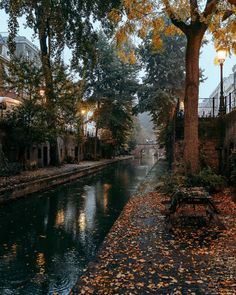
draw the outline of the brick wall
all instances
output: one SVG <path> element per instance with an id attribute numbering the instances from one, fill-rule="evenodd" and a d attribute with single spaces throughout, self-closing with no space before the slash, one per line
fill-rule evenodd
<path id="1" fill-rule="evenodd" d="M 209 167 L 216 172 L 220 171 L 219 170 L 219 155 L 218 144 L 218 140 L 209 139 L 209 140 L 203 139 L 200 142 L 199 146 L 200 162 L 202 168 L 210 166 Z M 174 161 L 172 167 L 174 172 L 183 174 L 184 172 L 184 160 L 183 162 L 184 145 L 183 140 L 179 140 L 175 142 L 174 153 Z"/>

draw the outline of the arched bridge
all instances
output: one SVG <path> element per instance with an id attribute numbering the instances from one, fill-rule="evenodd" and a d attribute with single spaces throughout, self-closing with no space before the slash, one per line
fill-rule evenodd
<path id="1" fill-rule="evenodd" d="M 136 159 L 137 158 L 142 157 L 143 154 L 146 153 L 150 153 L 151 151 L 158 156 L 158 144 L 154 143 L 140 143 L 138 144 L 137 144 L 135 149 L 134 149 L 132 153 Z"/>

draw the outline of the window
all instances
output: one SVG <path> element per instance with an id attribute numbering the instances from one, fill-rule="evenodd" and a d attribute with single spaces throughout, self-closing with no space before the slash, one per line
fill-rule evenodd
<path id="1" fill-rule="evenodd" d="M 30 160 L 30 151 L 31 150 L 27 149 L 26 154 L 27 160 Z"/>
<path id="2" fill-rule="evenodd" d="M 42 157 L 42 152 L 41 148 L 38 148 L 38 159 L 41 159 Z"/>

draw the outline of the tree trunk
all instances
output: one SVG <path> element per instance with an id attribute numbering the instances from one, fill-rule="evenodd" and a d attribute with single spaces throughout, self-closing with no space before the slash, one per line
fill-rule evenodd
<path id="1" fill-rule="evenodd" d="M 45 81 L 45 90 L 46 102 L 48 111 L 48 116 L 47 120 L 49 129 L 56 135 L 51 138 L 50 143 L 50 164 L 55 165 L 59 165 L 60 163 L 58 141 L 57 143 L 56 121 L 55 98 L 53 77 L 50 58 L 50 51 L 49 49 L 51 40 L 50 39 L 50 25 L 47 18 L 45 17 L 43 7 L 39 5 L 40 6 L 36 6 L 35 10 L 37 27 L 38 31 L 41 54 L 42 69 Z M 48 44 L 46 43 L 48 39 Z"/>
<path id="2" fill-rule="evenodd" d="M 204 32 L 191 30 L 191 31 L 187 36 L 186 61 L 186 78 L 185 89 L 184 112 L 184 152 L 185 174 L 194 174 L 199 172 L 199 153 L 198 130 L 198 106 L 199 84 L 199 61 L 200 49 L 203 36 Z"/>
<path id="3" fill-rule="evenodd" d="M 97 151 L 98 139 L 98 135 L 99 125 L 98 120 L 96 120 L 96 124 L 95 135 L 94 150 L 94 159 L 97 160 Z M 100 101 L 98 101 L 97 104 L 97 109 L 99 113 L 100 105 Z"/>
<path id="4" fill-rule="evenodd" d="M 97 160 L 97 151 L 98 139 L 97 141 L 98 137 L 97 139 L 98 133 L 98 126 L 96 125 L 95 137 L 94 146 L 94 160 Z"/>

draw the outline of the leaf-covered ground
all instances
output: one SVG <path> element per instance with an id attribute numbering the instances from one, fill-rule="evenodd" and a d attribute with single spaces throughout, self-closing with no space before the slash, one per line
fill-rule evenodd
<path id="1" fill-rule="evenodd" d="M 117 160 L 122 160 L 130 158 L 131 157 L 127 156 L 125 157 L 117 157 L 114 159 L 102 159 L 98 161 L 82 161 L 77 164 L 64 164 L 60 166 L 52 166 L 41 168 L 40 168 L 33 170 L 29 170 L 21 172 L 19 175 L 10 176 L 6 177 L 0 176 L 0 190 L 6 188 L 11 187 L 16 185 L 33 181 L 52 176 L 61 175 L 61 174 L 76 171 L 90 167 L 99 166 L 105 164 L 109 164 L 116 161 Z"/>
<path id="2" fill-rule="evenodd" d="M 229 193 L 219 194 L 214 196 L 220 214 L 219 218 L 225 227 L 224 229 L 219 222 L 209 222 L 204 218 L 205 209 L 200 207 L 195 211 L 191 208 L 186 206 L 172 218 L 172 224 L 167 224 L 165 218 L 167 196 L 154 192 L 143 195 L 137 196 L 130 200 L 122 214 L 113 227 L 106 239 L 95 262 L 90 265 L 71 294 L 182 294 L 236 294 L 236 205 L 232 200 Z M 193 214 L 199 215 L 203 217 L 180 217 Z"/>

